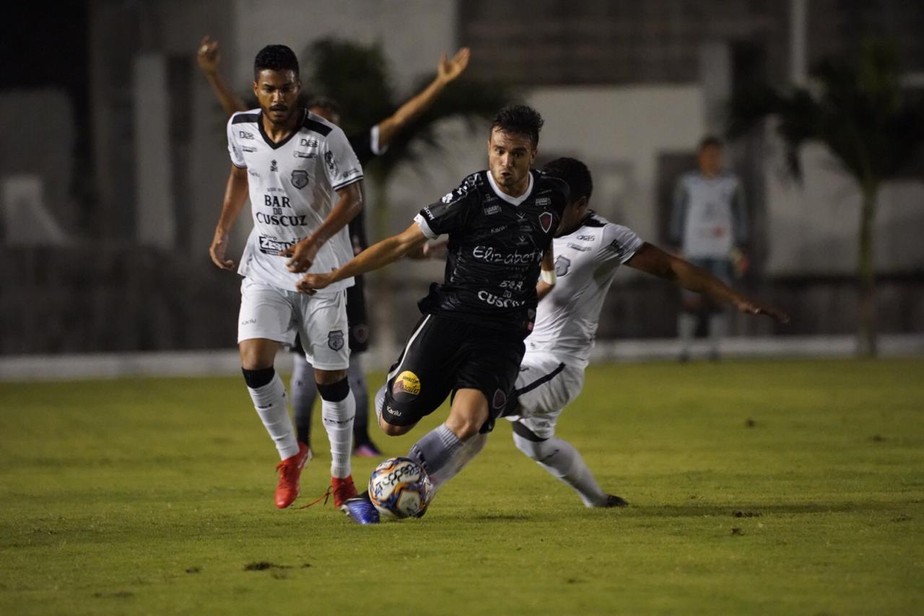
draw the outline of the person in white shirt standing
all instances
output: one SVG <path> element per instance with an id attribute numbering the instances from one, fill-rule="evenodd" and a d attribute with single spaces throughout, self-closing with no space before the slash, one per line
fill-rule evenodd
<path id="1" fill-rule="evenodd" d="M 741 274 L 746 264 L 743 248 L 748 238 L 748 219 L 744 194 L 740 180 L 735 174 L 723 168 L 723 144 L 717 137 L 707 136 L 700 142 L 697 154 L 698 170 L 685 173 L 679 178 L 675 188 L 670 219 L 670 240 L 685 259 L 707 270 L 727 284 L 731 282 L 734 273 Z M 726 318 L 721 307 L 696 293 L 683 292 L 682 307 L 678 319 L 678 329 L 681 345 L 680 361 L 689 360 L 692 342 L 701 316 L 707 317 L 708 333 L 710 344 L 709 356 L 713 360 L 720 358 L 719 345 L 726 328 Z"/>
<path id="2" fill-rule="evenodd" d="M 558 158 L 543 167 L 544 174 L 564 180 L 571 191 L 558 233 L 553 242 L 554 272 L 543 269 L 537 290 L 540 300 L 532 333 L 526 339 L 526 350 L 515 385 L 503 414 L 513 425 L 513 439 L 516 447 L 554 477 L 573 489 L 586 507 L 620 507 L 628 504 L 624 499 L 603 491 L 575 446 L 554 434 L 561 411 L 581 393 L 604 301 L 619 266 L 623 264 L 677 284 L 687 291 L 704 295 L 720 304 L 731 304 L 741 312 L 754 315 L 765 314 L 783 323 L 788 322 L 788 315 L 774 308 L 763 305 L 736 292 L 710 273 L 643 240 L 631 229 L 611 222 L 588 208 L 593 187 L 591 174 L 585 164 L 573 158 Z M 437 488 L 465 465 L 485 444 L 484 434 L 465 442 L 465 450 L 457 456 L 454 466 L 434 483 Z"/>
<path id="3" fill-rule="evenodd" d="M 322 418 L 331 446 L 331 489 L 336 507 L 357 494 L 351 476 L 350 453 L 355 404 L 347 379 L 349 356 L 347 341 L 346 289 L 354 283 L 348 278 L 312 296 L 298 293 L 295 285 L 305 272 L 326 273 L 338 268 L 354 256 L 346 225 L 362 210 L 362 168 L 340 128 L 296 104 L 301 87 L 298 61 L 291 49 L 283 45 L 267 45 L 255 57 L 253 90 L 260 108 L 233 114 L 227 125 L 228 145 L 232 163 L 221 212 L 210 249 L 211 260 L 220 268 L 233 271 L 235 263 L 226 257 L 229 234 L 249 196 L 254 224 L 237 270 L 242 277 L 238 340 L 243 375 L 255 407 L 281 458 L 274 504 L 285 509 L 298 497 L 301 470 L 310 457 L 310 449 L 298 441 L 287 410 L 285 386 L 273 367 L 279 347 L 292 344 L 297 333 L 313 368 L 322 402 Z"/>

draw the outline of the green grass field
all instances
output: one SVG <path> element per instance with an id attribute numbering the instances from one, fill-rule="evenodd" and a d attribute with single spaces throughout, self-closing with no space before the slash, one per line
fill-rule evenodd
<path id="1" fill-rule="evenodd" d="M 241 378 L 141 379 L 0 385 L 0 614 L 465 614 L 744 614 L 819 615 L 924 613 L 924 360 L 748 361 L 701 364 L 649 363 L 591 367 L 583 396 L 563 415 L 558 432 L 579 448 L 603 485 L 633 503 L 623 510 L 585 510 L 574 494 L 513 448 L 509 425 L 501 421 L 484 452 L 441 492 L 425 518 L 370 527 L 356 526 L 330 505 L 280 511 L 273 507 L 275 451 L 249 403 Z M 301 505 L 321 494 L 329 477 L 326 438 L 319 426 L 315 434 L 316 457 L 303 476 Z M 388 454 L 400 454 L 445 415 L 440 411 L 406 438 L 375 437 Z M 365 478 L 376 461 L 354 458 L 354 477 Z"/>

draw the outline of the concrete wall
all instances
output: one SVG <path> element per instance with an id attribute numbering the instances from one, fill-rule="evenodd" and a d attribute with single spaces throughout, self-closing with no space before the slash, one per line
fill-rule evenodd
<path id="1" fill-rule="evenodd" d="M 858 241 L 861 197 L 856 182 L 838 168 L 836 160 L 820 145 L 810 145 L 803 150 L 804 179 L 801 184 L 793 181 L 784 170 L 781 142 L 771 137 L 764 166 L 767 190 L 768 224 L 767 234 L 772 238 L 767 267 L 769 274 L 792 275 L 817 274 L 854 274 L 857 269 Z M 924 272 L 924 244 L 921 240 L 921 232 L 924 228 L 924 180 L 908 180 L 888 182 L 881 191 L 875 227 L 875 266 L 879 273 L 895 273 Z"/>

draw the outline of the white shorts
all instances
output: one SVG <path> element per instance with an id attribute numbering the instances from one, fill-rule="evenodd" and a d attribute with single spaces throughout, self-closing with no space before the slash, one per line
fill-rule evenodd
<path id="1" fill-rule="evenodd" d="M 241 303 L 239 316 L 238 343 L 244 340 L 259 338 L 272 340 L 292 346 L 298 333 L 307 360 L 314 368 L 322 370 L 342 370 L 348 368 L 350 354 L 347 341 L 346 291 L 319 292 L 313 295 L 283 290 L 273 286 L 260 283 L 244 277 L 241 287 Z"/>
<path id="2" fill-rule="evenodd" d="M 566 406 L 578 396 L 583 386 L 584 369 L 567 365 L 551 355 L 527 352 L 522 361 L 516 384 L 516 392 L 518 403 L 517 414 L 504 417 L 511 421 L 519 421 L 539 438 L 546 439 L 553 437 L 558 417 Z"/>

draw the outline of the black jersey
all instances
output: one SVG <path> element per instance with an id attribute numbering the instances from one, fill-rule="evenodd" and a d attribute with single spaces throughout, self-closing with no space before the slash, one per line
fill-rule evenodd
<path id="1" fill-rule="evenodd" d="M 568 198 L 568 187 L 564 182 L 537 171 L 530 171 L 530 185 L 523 197 L 513 198 L 497 190 L 488 171 L 480 171 L 465 178 L 458 188 L 422 210 L 415 219 L 427 237 L 449 234 L 444 283 L 431 285 L 429 294 L 418 303 L 422 312 L 475 322 L 485 327 L 526 336 L 532 328 L 537 304 L 536 286 L 543 254 L 550 246 Z"/>
<path id="2" fill-rule="evenodd" d="M 369 330 L 364 291 L 364 281 L 362 276 L 355 276 L 354 285 L 347 289 L 347 314 L 349 326 L 349 345 L 352 352 L 363 352 L 368 349 L 369 339 Z M 363 167 L 380 153 L 373 127 L 363 132 L 347 136 L 348 140 L 360 163 Z M 354 256 L 368 247 L 367 235 L 365 225 L 365 206 L 350 222 L 348 226 Z"/>

